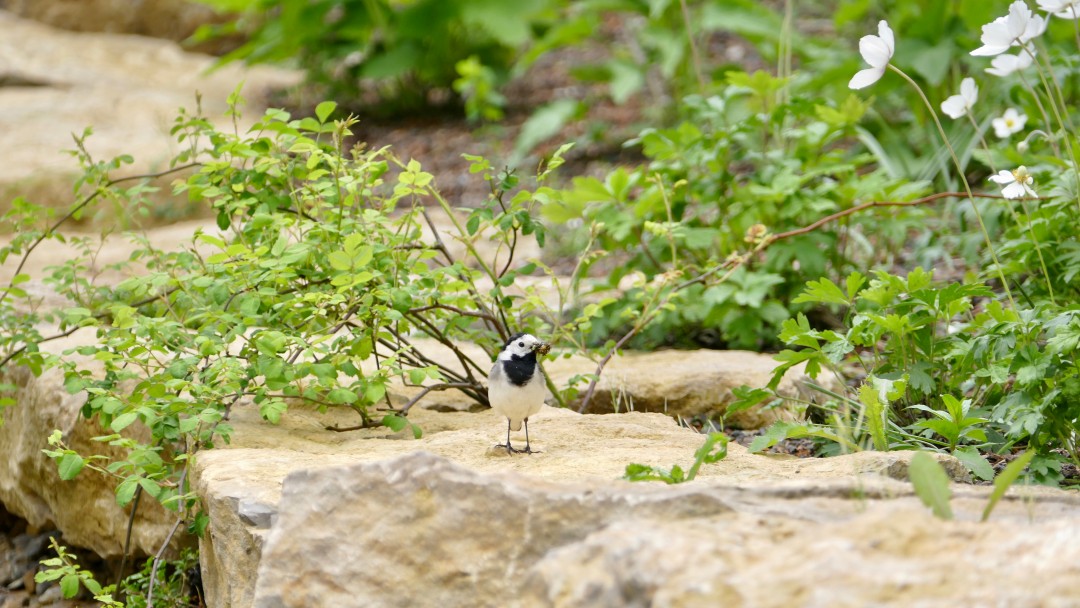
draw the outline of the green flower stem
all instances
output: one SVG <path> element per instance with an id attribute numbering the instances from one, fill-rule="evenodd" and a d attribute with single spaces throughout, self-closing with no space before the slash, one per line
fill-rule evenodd
<path id="1" fill-rule="evenodd" d="M 1080 209 L 1080 164 L 1070 135 L 1076 132 L 1074 128 L 1061 92 L 1056 80 L 1052 76 L 1047 80 L 1047 73 L 1051 68 L 1046 57 L 1046 48 L 1042 49 L 1043 60 L 1047 62 L 1046 66 L 1042 64 L 1032 50 L 1026 44 L 1020 47 L 1032 56 L 1036 70 L 1050 103 L 1050 107 L 1064 135 L 1064 140 L 1072 162 L 1072 166 L 1077 185 L 1076 192 L 1077 207 Z"/>
<path id="2" fill-rule="evenodd" d="M 1008 300 L 1013 310 L 1017 309 L 1012 293 L 995 250 L 984 221 L 978 209 L 971 189 L 955 151 L 944 130 L 934 108 L 927 98 L 919 85 L 903 71 L 890 63 L 886 66 L 899 75 L 914 88 L 930 112 L 940 136 L 949 152 L 973 209 L 999 277 L 1005 291 Z"/>
<path id="3" fill-rule="evenodd" d="M 1026 204 L 1022 198 L 1020 201 L 1024 208 L 1025 216 L 1028 218 L 1027 225 L 1028 230 L 1035 247 L 1043 274 L 1046 281 L 1049 295 L 1052 304 L 1056 304 L 1053 293 L 1053 288 L 1041 249 L 1041 247 L 1030 220 L 1031 216 Z M 979 128 L 975 120 L 970 111 L 965 114 L 973 128 L 976 136 L 979 140 L 980 144 L 987 156 L 987 161 L 990 166 L 991 170 L 995 175 L 998 172 L 993 162 L 992 155 L 983 133 Z M 1012 205 L 1007 207 L 1014 220 L 1018 226 L 1022 224 L 1021 218 Z"/>
<path id="4" fill-rule="evenodd" d="M 1037 91 L 1024 75 L 1021 70 L 1018 74 L 1022 83 L 1031 95 L 1043 119 L 1043 122 L 1047 131 L 1052 133 L 1054 129 L 1048 113 L 1042 103 L 1039 95 Z M 1055 156 L 1061 157 L 1060 150 L 1057 143 L 1056 138 L 1050 137 L 1048 139 L 1054 151 Z"/>

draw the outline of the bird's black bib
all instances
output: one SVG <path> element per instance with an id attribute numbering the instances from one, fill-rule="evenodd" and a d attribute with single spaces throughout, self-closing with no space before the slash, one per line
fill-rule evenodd
<path id="1" fill-rule="evenodd" d="M 529 354 L 520 357 L 515 355 L 509 360 L 502 361 L 503 370 L 511 383 L 517 386 L 525 386 L 533 377 L 537 365 L 536 354 L 530 352 Z"/>

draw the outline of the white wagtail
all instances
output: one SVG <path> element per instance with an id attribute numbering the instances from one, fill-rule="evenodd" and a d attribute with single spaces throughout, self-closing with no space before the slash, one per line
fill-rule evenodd
<path id="1" fill-rule="evenodd" d="M 500 444 L 495 447 L 507 447 L 508 453 L 520 452 L 532 453 L 528 435 L 528 419 L 543 407 L 546 395 L 545 379 L 537 360 L 537 355 L 545 355 L 550 349 L 550 345 L 527 333 L 519 333 L 512 336 L 503 347 L 489 375 L 488 397 L 492 409 L 508 418 L 507 440 L 505 446 Z M 524 450 L 515 450 L 510 441 L 510 432 L 520 430 L 524 422 L 526 435 L 526 446 Z"/>

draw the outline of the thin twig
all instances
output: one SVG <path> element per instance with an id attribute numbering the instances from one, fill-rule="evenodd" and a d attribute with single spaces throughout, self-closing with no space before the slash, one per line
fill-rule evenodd
<path id="1" fill-rule="evenodd" d="M 19 263 L 7 288 L 0 295 L 0 305 L 4 301 L 14 284 L 15 277 L 19 276 L 30 255 L 44 240 L 48 238 L 63 224 L 101 195 L 104 189 L 124 182 L 142 179 L 153 179 L 203 165 L 201 163 L 191 163 L 160 172 L 126 177 L 107 181 L 104 185 L 75 206 L 66 214 L 55 222 L 32 243 L 27 249 Z"/>
<path id="2" fill-rule="evenodd" d="M 163 554 L 167 548 L 172 538 L 182 522 L 184 521 L 182 517 L 178 517 L 172 528 L 155 556 L 151 571 L 148 587 L 146 608 L 153 608 L 153 594 L 157 570 Z"/>
<path id="3" fill-rule="evenodd" d="M 137 484 L 132 503 L 132 509 L 128 520 L 122 560 L 119 568 L 117 572 L 117 577 L 114 587 L 119 589 L 120 585 L 124 578 L 124 573 L 128 559 L 130 555 L 131 540 L 134 520 L 139 505 L 142 492 L 142 486 Z"/>
<path id="4" fill-rule="evenodd" d="M 407 414 L 410 408 L 431 391 L 439 391 L 451 389 L 464 389 L 477 387 L 472 383 L 441 383 L 437 384 L 423 386 L 423 390 L 407 402 L 397 413 L 403 416 Z"/>

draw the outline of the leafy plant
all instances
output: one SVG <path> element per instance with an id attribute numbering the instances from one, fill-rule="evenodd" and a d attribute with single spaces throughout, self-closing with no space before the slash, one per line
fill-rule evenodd
<path id="1" fill-rule="evenodd" d="M 691 276 L 719 264 L 748 246 L 770 241 L 763 253 L 743 262 L 723 283 L 693 285 L 631 343 L 638 349 L 665 343 L 759 348 L 771 343 L 780 324 L 799 308 L 793 300 L 806 280 L 874 263 L 903 241 L 909 225 L 902 215 L 885 224 L 866 219 L 801 230 L 828 215 L 852 209 L 850 200 L 910 200 L 926 186 L 889 180 L 879 171 L 855 178 L 871 159 L 849 153 L 842 144 L 867 106 L 853 97 L 838 106 L 811 97 L 780 101 L 786 81 L 760 73 L 729 72 L 730 85 L 719 96 L 686 98 L 683 123 L 670 129 L 646 129 L 635 141 L 650 162 L 637 169 L 617 168 L 603 178 L 580 177 L 554 195 L 543 209 L 544 217 L 553 223 L 593 230 L 598 246 L 611 254 L 612 271 L 596 287 L 597 291 L 622 293 L 603 324 L 593 323 L 593 343 L 600 342 L 624 328 L 623 312 L 633 310 L 642 294 L 633 286 L 670 272 Z M 784 232 L 785 239 L 770 239 Z"/>
<path id="2" fill-rule="evenodd" d="M 246 35 L 248 41 L 222 59 L 251 62 L 284 62 L 294 60 L 304 69 L 310 82 L 321 89 L 319 95 L 343 101 L 364 99 L 364 93 L 373 91 L 393 104 L 382 104 L 383 111 L 406 112 L 425 108 L 439 92 L 449 93 L 456 80 L 463 79 L 462 91 L 471 115 L 491 119 L 499 106 L 497 88 L 505 81 L 520 49 L 534 39 L 534 29 L 546 27 L 555 17 L 556 0 L 527 0 L 511 3 L 488 0 L 317 0 L 299 3 L 282 0 L 199 0 L 219 10 L 241 13 L 241 19 L 224 25 L 204 26 L 195 39 L 240 32 Z"/>
<path id="3" fill-rule="evenodd" d="M 632 463 L 627 465 L 623 479 L 630 481 L 662 481 L 668 484 L 677 484 L 692 481 L 696 476 L 703 464 L 711 464 L 724 459 L 727 455 L 728 437 L 722 433 L 713 432 L 708 434 L 702 446 L 695 451 L 695 460 L 689 469 L 685 471 L 678 465 L 674 465 L 669 469 L 664 469 L 647 465 Z"/>
<path id="4" fill-rule="evenodd" d="M 97 582 L 91 572 L 80 567 L 75 556 L 71 554 L 53 536 L 50 540 L 50 545 L 58 557 L 45 559 L 40 562 L 45 568 L 36 573 L 34 579 L 37 584 L 52 581 L 59 581 L 62 596 L 66 599 L 74 598 L 80 593 L 80 588 L 84 588 L 89 592 L 104 606 L 112 608 L 123 608 L 124 604 L 112 598 L 112 586 L 104 587 Z"/>
<path id="5" fill-rule="evenodd" d="M 950 502 L 951 494 L 949 477 L 939 462 L 927 453 L 920 451 L 912 457 L 909 469 L 909 476 L 917 496 L 939 519 L 950 520 L 954 517 Z M 1009 463 L 994 480 L 994 488 L 981 515 L 981 521 L 987 521 L 996 506 L 1032 461 L 1036 454 L 1029 450 L 1019 456 Z"/>

